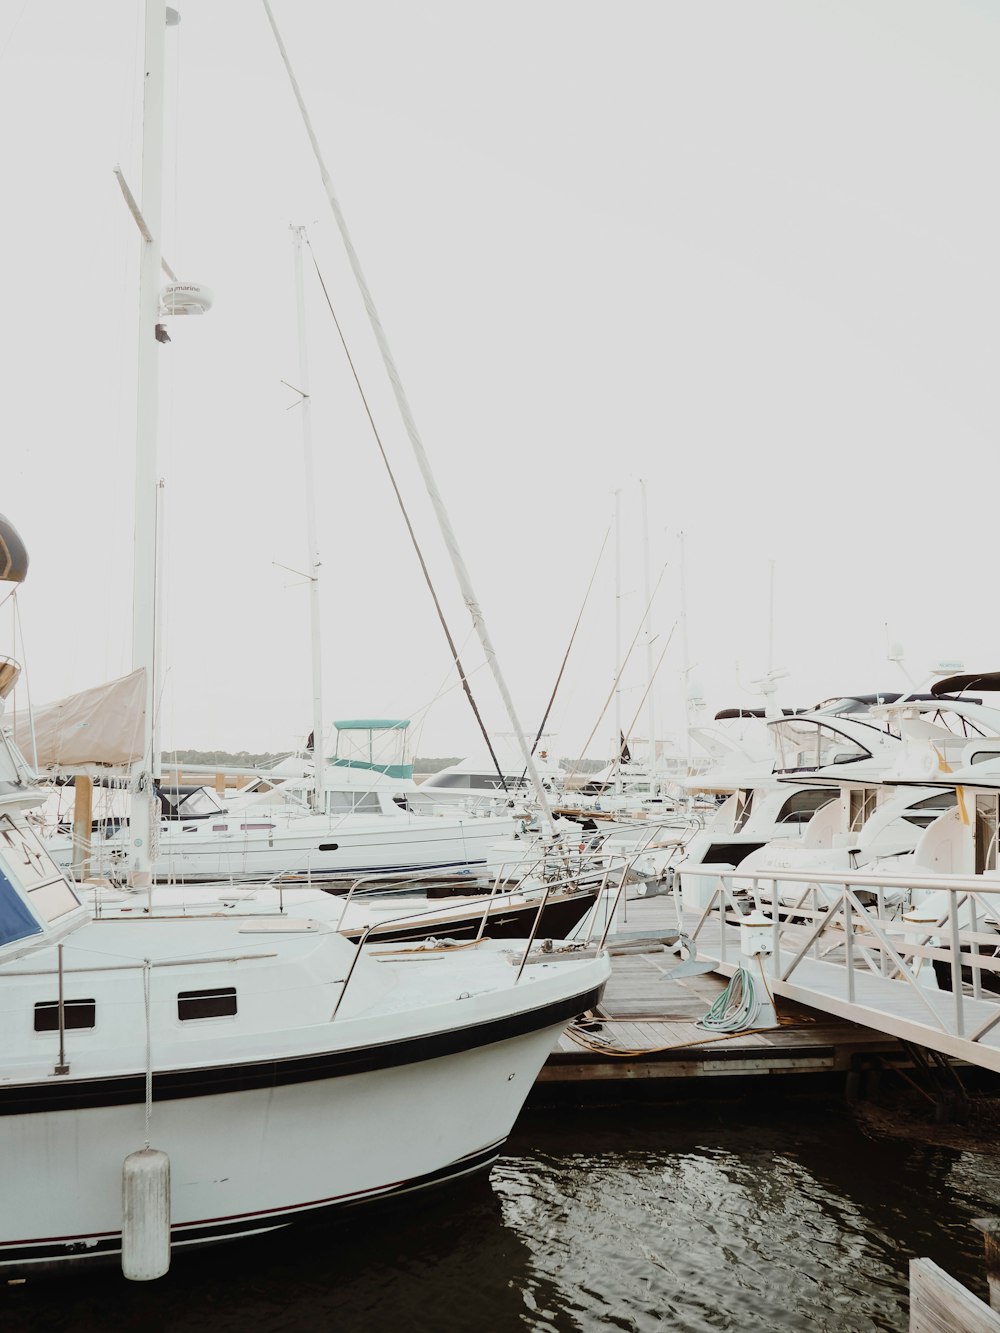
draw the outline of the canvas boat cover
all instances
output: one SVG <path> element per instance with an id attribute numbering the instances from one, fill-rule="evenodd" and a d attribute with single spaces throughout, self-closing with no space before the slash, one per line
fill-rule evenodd
<path id="1" fill-rule="evenodd" d="M 144 732 L 145 696 L 145 670 L 141 668 L 126 676 L 33 709 L 33 720 L 25 709 L 12 714 L 9 723 L 15 743 L 29 762 L 39 771 L 82 771 L 90 767 L 124 767 L 141 758 Z"/>

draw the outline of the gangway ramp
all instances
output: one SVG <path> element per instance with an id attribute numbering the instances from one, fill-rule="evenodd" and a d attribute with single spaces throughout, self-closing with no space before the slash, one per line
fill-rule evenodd
<path id="1" fill-rule="evenodd" d="M 784 997 L 979 1067 L 1000 1072 L 1000 995 L 988 989 L 1000 983 L 1000 936 L 988 927 L 987 919 L 1000 916 L 1000 879 L 882 876 L 874 874 L 767 870 L 753 876 L 716 867 L 692 868 L 683 873 L 705 877 L 708 901 L 701 913 L 682 912 L 683 927 L 696 944 L 699 958 L 715 962 L 719 971 L 730 975 L 742 964 L 758 972 L 774 996 Z M 750 960 L 741 955 L 741 917 L 756 907 L 771 918 L 771 954 Z M 905 919 L 892 900 L 902 891 L 910 902 L 940 905 L 924 920 Z M 929 985 L 934 962 L 945 963 L 952 990 Z"/>

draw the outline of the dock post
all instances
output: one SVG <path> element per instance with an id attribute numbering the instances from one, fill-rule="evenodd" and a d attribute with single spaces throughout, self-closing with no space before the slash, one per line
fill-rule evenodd
<path id="1" fill-rule="evenodd" d="M 74 803 L 72 867 L 71 873 L 79 881 L 86 880 L 90 873 L 92 838 L 93 800 L 93 778 L 78 773 L 74 780 Z"/>
<path id="2" fill-rule="evenodd" d="M 989 1217 L 973 1219 L 972 1225 L 982 1232 L 984 1237 L 985 1259 L 988 1283 L 990 1305 L 993 1310 L 1000 1311 L 1000 1219 Z"/>
<path id="3" fill-rule="evenodd" d="M 771 936 L 773 921 L 757 909 L 743 916 L 740 925 L 740 947 L 744 962 L 744 967 L 748 969 L 752 961 L 756 960 L 764 990 L 757 1015 L 753 1023 L 754 1029 L 770 1029 L 779 1027 L 772 994 L 766 978 L 764 959 L 772 954 Z M 775 912 L 774 920 L 778 919 Z"/>

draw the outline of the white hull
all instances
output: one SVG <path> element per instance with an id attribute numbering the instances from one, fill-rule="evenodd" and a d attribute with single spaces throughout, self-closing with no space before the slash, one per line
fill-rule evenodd
<path id="1" fill-rule="evenodd" d="M 484 867 L 491 844 L 514 830 L 513 820 L 506 817 L 449 817 L 401 814 L 397 816 L 282 816 L 226 817 L 189 824 L 163 824 L 159 836 L 159 854 L 153 864 L 154 879 L 190 882 L 234 879 L 251 880 L 286 875 L 345 878 L 374 873 L 401 874 L 416 870 L 469 870 Z M 91 845 L 90 870 L 91 876 L 120 876 L 130 868 L 127 829 L 107 840 L 96 835 Z M 66 872 L 71 868 L 72 849 L 68 839 L 56 839 L 47 844 L 55 862 Z"/>
<path id="2" fill-rule="evenodd" d="M 493 1042 L 476 1026 L 354 1052 L 355 1063 L 385 1063 L 387 1067 L 349 1072 L 352 1057 L 341 1051 L 329 1058 L 334 1076 L 284 1082 L 280 1061 L 270 1062 L 276 1085 L 154 1101 L 150 1141 L 170 1157 L 172 1247 L 202 1245 L 290 1225 L 328 1210 L 422 1188 L 488 1167 L 500 1151 L 531 1085 L 576 1001 L 552 1003 L 547 1019 L 521 1015 L 498 1020 L 498 1030 L 528 1026 L 534 1029 Z M 120 1257 L 123 1158 L 144 1143 L 143 1078 L 137 1078 L 128 1104 L 84 1106 L 78 1103 L 123 1095 L 124 1085 L 54 1078 L 21 1094 L 43 1101 L 55 1091 L 65 1099 L 65 1109 L 15 1113 L 17 1089 L 4 1088 L 0 1101 L 0 1156 L 6 1185 L 0 1200 L 0 1267 L 8 1276 Z M 224 1068 L 217 1076 L 238 1087 L 241 1072 L 249 1081 L 267 1079 L 259 1065 Z M 422 1053 L 435 1047 L 455 1052 L 426 1060 Z M 320 1054 L 308 1064 L 321 1065 L 328 1059 Z"/>

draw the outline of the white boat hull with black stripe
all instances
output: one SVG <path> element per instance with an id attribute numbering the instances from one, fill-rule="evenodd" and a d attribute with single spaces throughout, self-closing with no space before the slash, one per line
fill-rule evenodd
<path id="1" fill-rule="evenodd" d="M 0 969 L 8 1025 L 0 1074 L 0 1157 L 5 1163 L 5 1188 L 0 1197 L 0 1266 L 9 1276 L 118 1256 L 121 1244 L 121 1175 L 124 1156 L 148 1140 L 171 1159 L 172 1246 L 193 1246 L 287 1225 L 327 1210 L 420 1188 L 485 1168 L 494 1160 L 559 1032 L 571 1018 L 597 1004 L 608 971 L 605 959 L 530 964 L 515 985 L 520 951 L 490 943 L 450 953 L 362 952 L 344 990 L 358 948 L 323 923 L 267 918 L 178 922 L 154 919 L 138 922 L 106 921 L 81 926 L 62 944 L 63 1031 L 52 1021 L 60 977 L 55 948 L 28 954 Z M 146 1100 L 147 985 L 152 1078 L 151 1101 Z"/>

